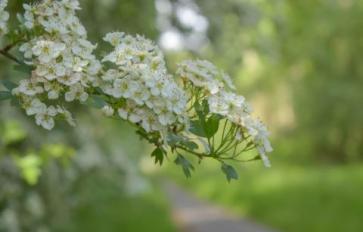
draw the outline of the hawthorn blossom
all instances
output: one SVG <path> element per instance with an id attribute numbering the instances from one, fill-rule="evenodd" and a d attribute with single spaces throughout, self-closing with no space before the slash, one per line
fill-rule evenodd
<path id="1" fill-rule="evenodd" d="M 235 89 L 235 88 L 231 81 L 230 77 L 223 72 L 217 69 L 213 64 L 208 61 L 202 60 L 198 60 L 194 61 L 192 60 L 188 60 L 181 63 L 178 68 L 177 73 L 182 79 L 190 81 L 193 85 L 199 87 L 204 88 L 211 94 L 215 94 L 217 93 L 226 86 L 231 89 Z"/>
<path id="2" fill-rule="evenodd" d="M 102 111 L 104 114 L 104 115 L 109 117 L 114 115 L 115 110 L 109 105 L 105 105 L 102 109 Z"/>
<path id="3" fill-rule="evenodd" d="M 113 63 L 117 68 L 107 69 L 101 78 L 103 81 L 100 86 L 104 93 L 116 99 L 119 99 L 121 107 L 118 107 L 118 115 L 123 119 L 128 120 L 134 123 L 140 123 L 140 126 L 146 131 L 163 131 L 176 122 L 185 124 L 187 100 L 187 94 L 178 85 L 172 76 L 167 73 L 164 58 L 159 48 L 150 41 L 139 35 L 134 37 L 120 32 L 115 32 L 105 35 L 104 40 L 110 43 L 115 49 L 105 56 L 102 61 Z"/>
<path id="4" fill-rule="evenodd" d="M 52 41 L 40 40 L 39 42 L 38 40 L 32 48 L 32 51 L 33 55 L 38 56 L 39 61 L 42 63 L 48 63 L 53 59 L 58 57 L 65 48 L 65 44 L 61 43 L 56 43 Z"/>
<path id="5" fill-rule="evenodd" d="M 68 103 L 77 101 L 85 102 L 96 94 L 104 101 L 101 110 L 106 117 L 116 116 L 135 124 L 141 131 L 156 137 L 164 147 L 168 145 L 167 136 L 172 133 L 187 139 L 192 132 L 189 125 L 196 120 L 209 119 L 216 115 L 225 120 L 236 130 L 229 143 L 241 144 L 247 141 L 252 143 L 266 166 L 271 166 L 267 154 L 272 151 L 267 128 L 262 122 L 252 117 L 252 109 L 243 96 L 236 94 L 231 78 L 207 60 L 187 60 L 180 64 L 175 75 L 168 73 L 162 52 L 153 42 L 139 35 L 133 36 L 120 32 L 112 32 L 105 35 L 103 39 L 112 45 L 112 50 L 100 60 L 93 54 L 98 45 L 90 42 L 87 38 L 87 32 L 75 12 L 80 9 L 78 0 L 44 0 L 34 5 L 24 4 L 23 23 L 30 37 L 26 42 L 20 42 L 19 51 L 24 55 L 24 63 L 32 67 L 29 78 L 20 81 L 17 87 L 12 90 L 12 94 L 18 98 L 21 106 L 29 116 L 35 117 L 36 124 L 50 131 L 55 125 L 55 118 L 64 120 L 75 127 L 75 121 L 67 107 Z M 0 36 L 7 32 L 6 23 L 10 15 L 4 10 L 7 0 L 0 0 Z M 214 149 L 208 145 L 204 148 L 207 155 Z M 203 112 L 199 112 L 197 106 L 203 105 Z M 201 143 L 207 143 L 198 134 Z"/>
<path id="6" fill-rule="evenodd" d="M 7 22 L 9 19 L 9 14 L 5 9 L 8 3 L 8 0 L 0 0 L 0 36 L 6 35 L 8 31 Z"/>
<path id="7" fill-rule="evenodd" d="M 85 102 L 88 98 L 88 94 L 84 89 L 81 84 L 75 84 L 70 87 L 69 91 L 65 93 L 65 99 L 67 102 L 71 102 L 75 100 L 80 100 L 78 101 Z"/>
<path id="8" fill-rule="evenodd" d="M 71 102 L 77 100 L 83 102 L 88 99 L 88 88 L 98 85 L 98 76 L 102 68 L 102 66 L 93 53 L 96 46 L 87 40 L 86 30 L 85 29 L 76 15 L 76 10 L 80 9 L 78 0 L 62 0 L 58 1 L 44 0 L 36 4 L 31 5 L 27 4 L 23 5 L 25 12 L 23 16 L 25 26 L 31 33 L 34 29 L 39 32 L 28 41 L 24 42 L 20 45 L 19 49 L 24 55 L 24 62 L 34 67 L 30 81 L 21 81 L 18 86 L 13 92 L 25 106 L 28 101 L 32 102 L 31 98 L 36 99 L 42 99 L 47 98 L 48 100 L 65 99 L 66 102 Z M 44 114 L 36 116 L 37 124 L 47 129 L 54 127 L 51 114 L 42 113 Z M 75 124 L 65 107 L 61 107 L 60 115 L 62 113 L 68 123 Z M 48 104 L 46 100 L 43 104 Z"/>
<path id="9" fill-rule="evenodd" d="M 47 107 L 44 103 L 39 100 L 39 99 L 36 98 L 30 101 L 31 102 L 26 103 L 25 108 L 27 115 L 35 115 L 37 114 L 45 111 Z"/>
<path id="10" fill-rule="evenodd" d="M 48 108 L 44 108 L 43 110 L 39 112 L 35 115 L 36 123 L 38 125 L 39 125 L 48 130 L 51 130 L 54 126 L 55 125 L 54 118 L 57 114 L 58 113 L 56 108 L 53 106 L 49 106 Z"/>
<path id="11" fill-rule="evenodd" d="M 30 80 L 26 79 L 24 79 L 20 81 L 18 87 L 13 89 L 12 92 L 15 95 L 17 95 L 21 93 L 28 96 L 34 96 L 37 94 L 43 93 L 44 89 L 43 88 L 39 83 L 35 83 Z"/>
<path id="12" fill-rule="evenodd" d="M 236 134 L 235 139 L 238 141 L 243 142 L 241 130 L 246 130 L 255 146 L 266 167 L 271 165 L 266 154 L 272 151 L 272 148 L 268 138 L 269 134 L 266 127 L 259 120 L 255 120 L 251 115 L 252 111 L 250 105 L 246 102 L 244 97 L 237 94 L 231 91 L 234 87 L 230 78 L 224 72 L 217 69 L 214 65 L 207 61 L 196 60 L 196 61 L 189 60 L 182 63 L 177 72 L 178 76 L 187 83 L 186 86 L 190 85 L 192 89 L 196 88 L 206 93 L 205 98 L 208 103 L 209 112 L 222 116 L 239 128 L 240 128 Z"/>

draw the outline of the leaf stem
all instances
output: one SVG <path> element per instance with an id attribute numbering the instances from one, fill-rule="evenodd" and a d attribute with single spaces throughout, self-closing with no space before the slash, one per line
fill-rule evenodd
<path id="1" fill-rule="evenodd" d="M 7 53 L 9 52 L 3 49 L 1 49 L 0 52 L 0 54 L 13 61 L 20 65 L 24 64 L 14 56 L 9 53 Z"/>
<path id="2" fill-rule="evenodd" d="M 10 51 L 10 50 L 20 42 L 24 40 L 22 39 L 20 39 L 8 45 L 1 49 L 0 50 L 0 54 L 13 61 L 20 65 L 24 64 L 22 63 L 24 62 L 22 62 L 14 56 L 8 52 Z"/>

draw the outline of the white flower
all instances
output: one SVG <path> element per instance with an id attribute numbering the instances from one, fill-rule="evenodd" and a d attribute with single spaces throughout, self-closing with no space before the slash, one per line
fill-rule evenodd
<path id="1" fill-rule="evenodd" d="M 58 114 L 59 114 L 63 115 L 65 120 L 66 120 L 68 124 L 74 127 L 75 125 L 76 127 L 75 121 L 72 116 L 72 115 L 69 111 L 64 108 L 60 106 L 57 106 L 57 110 Z"/>
<path id="2" fill-rule="evenodd" d="M 7 6 L 8 2 L 7 0 L 0 0 L 0 9 L 2 9 L 2 10 Z"/>
<path id="3" fill-rule="evenodd" d="M 200 103 L 208 101 L 207 116 L 217 114 L 237 128 L 236 135 L 227 137 L 236 140 L 230 142 L 243 143 L 246 139 L 253 142 L 266 166 L 270 165 L 266 153 L 273 151 L 268 138 L 269 134 L 265 126 L 259 121 L 251 118 L 251 110 L 243 97 L 231 92 L 235 88 L 230 77 L 211 63 L 203 60 L 187 61 L 180 64 L 175 77 L 168 73 L 162 52 L 153 42 L 141 36 L 132 36 L 119 32 L 108 33 L 103 39 L 113 45 L 113 50 L 102 58 L 102 62 L 110 62 L 113 68 L 107 70 L 107 66 L 100 62 L 93 53 L 97 46 L 87 40 L 87 32 L 76 15 L 76 10 L 80 9 L 78 0 L 62 0 L 58 1 L 45 0 L 33 5 L 24 4 L 25 13 L 23 19 L 27 29 L 40 28 L 39 32 L 30 35 L 19 49 L 24 55 L 25 63 L 34 66 L 31 78 L 21 81 L 12 93 L 18 97 L 23 107 L 28 115 L 35 115 L 36 124 L 50 130 L 55 126 L 55 117 L 64 119 L 71 125 L 75 125 L 71 113 L 62 106 L 46 106 L 46 102 L 62 101 L 71 102 L 77 100 L 83 102 L 88 99 L 89 94 L 99 93 L 104 94 L 112 105 L 105 105 L 101 111 L 108 117 L 114 116 L 116 109 L 119 117 L 137 125 L 147 131 L 157 135 L 161 142 L 166 142 L 167 133 L 180 133 L 188 135 L 189 120 L 194 120 L 197 116 L 193 108 L 194 100 Z M 0 35 L 7 31 L 6 22 L 10 16 L 3 9 L 7 4 L 7 0 L 0 0 Z"/>
<path id="4" fill-rule="evenodd" d="M 7 24 L 7 22 L 9 18 L 9 14 L 8 12 L 4 10 L 8 3 L 8 1 L 6 0 L 0 0 L 0 36 L 1 36 L 5 35 L 8 31 Z"/>
<path id="5" fill-rule="evenodd" d="M 126 100 L 127 106 L 118 110 L 120 117 L 127 119 L 134 123 L 139 123 L 147 131 L 159 130 L 160 132 L 170 125 L 177 122 L 185 122 L 185 114 L 187 103 L 186 93 L 180 88 L 171 75 L 168 75 L 163 57 L 161 51 L 150 41 L 141 36 L 134 37 L 115 32 L 105 36 L 104 40 L 109 42 L 116 48 L 104 57 L 103 62 L 111 62 L 118 66 L 118 69 L 108 69 L 102 77 L 104 83 L 100 85 L 106 94 L 118 99 Z M 112 83 L 113 91 L 111 88 Z"/>
<path id="6" fill-rule="evenodd" d="M 76 72 L 80 72 L 84 71 L 86 66 L 88 65 L 90 61 L 82 59 L 82 58 L 76 56 L 72 57 L 72 58 L 65 61 L 65 65 L 72 69 L 72 71 Z"/>
<path id="7" fill-rule="evenodd" d="M 273 150 L 270 143 L 268 139 L 269 133 L 266 127 L 261 121 L 257 120 L 256 120 L 252 126 L 254 130 L 255 130 L 253 134 L 255 139 L 263 149 L 266 152 L 270 152 Z"/>
<path id="8" fill-rule="evenodd" d="M 121 43 L 121 41 L 123 38 L 125 34 L 122 32 L 113 32 L 111 33 L 107 33 L 103 39 L 104 41 L 108 42 L 113 46 L 115 47 Z"/>
<path id="9" fill-rule="evenodd" d="M 63 0 L 62 3 L 63 4 L 65 8 L 73 10 L 77 10 L 81 9 L 79 5 L 79 1 L 77 0 Z"/>
<path id="10" fill-rule="evenodd" d="M 221 90 L 227 86 L 227 87 L 231 89 L 235 89 L 234 85 L 233 85 L 231 80 L 228 75 L 227 75 L 222 71 L 218 70 L 213 64 L 208 61 L 202 60 L 188 60 L 181 63 L 178 68 L 177 73 L 181 78 L 185 80 L 189 80 L 194 86 L 206 89 L 213 95 L 218 93 Z"/>
<path id="11" fill-rule="evenodd" d="M 40 99 L 34 98 L 30 103 L 25 106 L 25 109 L 28 116 L 33 115 L 41 113 L 45 111 L 47 107 L 46 106 L 46 105 L 39 100 Z"/>
<path id="12" fill-rule="evenodd" d="M 84 88 L 79 84 L 75 84 L 70 87 L 69 91 L 65 93 L 65 100 L 69 102 L 74 101 L 76 99 L 77 99 L 82 102 L 86 101 L 88 98 L 88 93 L 84 91 Z"/>
<path id="13" fill-rule="evenodd" d="M 112 81 L 117 79 L 120 75 L 118 70 L 114 69 L 111 69 L 107 70 L 103 76 L 101 78 L 105 81 Z"/>
<path id="14" fill-rule="evenodd" d="M 223 101 L 224 100 L 217 95 L 213 95 L 208 98 L 208 100 L 209 108 L 211 112 L 225 116 L 229 113 L 229 104 Z"/>
<path id="15" fill-rule="evenodd" d="M 25 9 L 24 17 L 25 21 L 24 24 L 26 28 L 31 29 L 34 27 L 34 15 L 31 10 L 32 10 L 32 7 L 31 6 L 27 4 L 23 4 L 23 8 Z"/>
<path id="16" fill-rule="evenodd" d="M 48 130 L 50 130 L 54 127 L 55 123 L 53 117 L 57 115 L 58 112 L 56 108 L 52 106 L 45 108 L 42 112 L 38 112 L 35 117 L 36 121 L 36 124 Z"/>
<path id="17" fill-rule="evenodd" d="M 48 93 L 48 98 L 51 99 L 57 99 L 59 98 L 59 94 L 62 89 L 62 87 L 59 83 L 55 82 L 51 83 L 49 82 L 45 82 L 44 84 L 44 88 Z"/>
<path id="18" fill-rule="evenodd" d="M 129 114 L 128 119 L 133 123 L 137 123 L 141 121 L 142 119 L 142 114 L 143 114 L 142 110 L 138 109 L 133 109 L 127 114 Z"/>
<path id="19" fill-rule="evenodd" d="M 52 59 L 57 58 L 60 54 L 65 48 L 65 44 L 61 43 L 56 43 L 52 41 L 41 40 L 39 41 L 38 41 L 32 49 L 33 54 L 38 57 L 41 63 L 49 63 Z"/>
<path id="20" fill-rule="evenodd" d="M 77 39 L 73 44 L 71 48 L 73 54 L 81 57 L 87 59 L 93 56 L 91 53 L 97 46 L 92 44 L 92 43 L 84 39 Z"/>
<path id="21" fill-rule="evenodd" d="M 36 35 L 31 35 L 31 39 L 21 44 L 19 49 L 24 55 L 26 63 L 35 67 L 30 81 L 21 81 L 18 87 L 13 90 L 13 94 L 19 97 L 24 109 L 31 115 L 37 114 L 37 124 L 47 128 L 52 128 L 54 123 L 53 117 L 47 117 L 52 115 L 53 109 L 47 107 L 44 103 L 40 102 L 40 94 L 49 100 L 59 99 L 61 97 L 68 101 L 78 100 L 83 101 L 88 99 L 88 87 L 99 85 L 98 75 L 102 68 L 101 64 L 92 53 L 96 46 L 90 43 L 87 39 L 85 28 L 81 24 L 75 13 L 79 8 L 79 4 L 78 0 L 66 0 L 58 1 L 44 0 L 32 5 L 24 4 L 23 6 L 25 10 L 23 17 L 25 27 L 29 29 L 37 27 L 43 29 Z M 62 107 L 57 106 L 58 114 L 63 115 L 70 125 L 74 125 L 74 121 L 70 113 Z M 0 0 L 1 6 L 4 6 L 5 1 Z M 0 7 L 0 16 L 3 9 Z"/>
<path id="22" fill-rule="evenodd" d="M 32 50 L 32 46 L 31 44 L 26 42 L 27 43 L 23 43 L 19 48 L 19 51 L 23 53 L 24 53 L 24 57 L 27 59 L 33 58 L 32 57 L 33 53 Z"/>
<path id="23" fill-rule="evenodd" d="M 140 88 L 135 89 L 135 91 L 133 91 L 132 95 L 133 96 L 129 97 L 139 105 L 143 105 L 145 101 L 149 99 L 150 95 L 150 93 L 144 88 L 140 87 Z"/>
<path id="24" fill-rule="evenodd" d="M 233 83 L 229 75 L 223 72 L 221 74 L 221 78 L 222 80 L 230 89 L 235 90 L 236 88 Z"/>
<path id="25" fill-rule="evenodd" d="M 38 65 L 35 71 L 38 76 L 45 77 L 46 79 L 51 81 L 52 80 L 56 79 L 58 75 L 57 76 L 57 72 L 55 64 L 51 63 L 48 64 Z"/>
<path id="26" fill-rule="evenodd" d="M 124 79 L 119 79 L 115 80 L 114 85 L 114 95 L 117 99 L 119 96 L 123 96 L 125 98 L 130 98 L 133 94 L 139 87 L 139 85 L 136 81 L 130 80 L 126 78 L 122 78 Z"/>
<path id="27" fill-rule="evenodd" d="M 102 111 L 104 114 L 106 116 L 110 117 L 114 115 L 114 109 L 109 105 L 105 105 L 102 109 Z"/>
<path id="28" fill-rule="evenodd" d="M 257 149 L 259 153 L 264 165 L 266 166 L 264 167 L 271 167 L 271 164 L 269 159 L 266 154 L 266 152 L 263 148 L 259 147 L 257 147 Z"/>
<path id="29" fill-rule="evenodd" d="M 91 59 L 89 63 L 88 69 L 87 70 L 90 75 L 95 75 L 99 73 L 101 71 L 102 67 L 101 63 L 97 60 L 93 59 Z"/>
<path id="30" fill-rule="evenodd" d="M 175 123 L 176 117 L 171 113 L 173 112 L 171 112 L 166 109 L 162 110 L 158 116 L 158 119 L 161 124 L 165 126 L 173 123 L 174 121 Z"/>
<path id="31" fill-rule="evenodd" d="M 241 141 L 242 139 L 242 134 L 241 130 L 238 130 L 236 134 L 235 138 L 237 141 Z"/>
<path id="32" fill-rule="evenodd" d="M 151 94 L 155 96 L 157 96 L 161 95 L 162 92 L 165 86 L 165 82 L 162 81 L 150 80 L 146 82 L 146 84 L 150 89 Z"/>
<path id="33" fill-rule="evenodd" d="M 12 90 L 12 92 L 14 95 L 23 94 L 29 96 L 34 96 L 43 92 L 43 88 L 36 83 L 33 82 L 27 79 L 26 79 L 19 81 L 19 86 L 16 88 Z"/>
<path id="34" fill-rule="evenodd" d="M 128 116 L 128 112 L 124 109 L 123 108 L 119 108 L 118 111 L 119 116 L 123 119 L 127 120 Z"/>
<path id="35" fill-rule="evenodd" d="M 75 73 L 69 74 L 71 73 L 67 73 L 62 77 L 57 79 L 57 81 L 67 86 L 71 86 L 75 84 L 81 80 L 82 76 L 82 74 L 80 73 Z"/>

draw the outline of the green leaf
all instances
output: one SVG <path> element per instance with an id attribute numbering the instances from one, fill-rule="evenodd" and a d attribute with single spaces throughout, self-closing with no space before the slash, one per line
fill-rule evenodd
<path id="1" fill-rule="evenodd" d="M 209 111 L 209 107 L 208 100 L 204 99 L 202 102 L 202 109 L 204 114 L 207 115 Z"/>
<path id="2" fill-rule="evenodd" d="M 7 91 L 0 91 L 0 101 L 7 100 L 12 98 L 12 96 L 11 92 Z"/>
<path id="3" fill-rule="evenodd" d="M 207 137 L 202 124 L 201 121 L 197 120 L 192 120 L 194 121 L 190 121 L 190 126 L 189 131 L 194 134 L 201 137 Z"/>
<path id="4" fill-rule="evenodd" d="M 181 145 L 191 150 L 194 150 L 198 148 L 198 144 L 192 141 L 189 141 L 186 137 L 174 134 L 168 134 L 167 139 L 169 145 L 173 146 L 177 145 Z"/>
<path id="5" fill-rule="evenodd" d="M 175 161 L 174 160 L 175 164 L 176 164 L 181 166 L 184 173 L 187 178 L 190 178 L 191 176 L 191 171 L 195 170 L 194 169 L 193 165 L 183 156 L 179 154 L 178 155 Z"/>
<path id="6" fill-rule="evenodd" d="M 183 139 L 184 141 L 184 137 L 182 137 L 182 136 L 171 133 L 170 132 L 167 136 L 167 140 L 168 144 L 172 146 L 177 144 L 181 142 Z"/>
<path id="7" fill-rule="evenodd" d="M 219 126 L 219 123 L 221 119 L 221 116 L 216 114 L 213 114 L 207 121 L 205 125 L 204 130 L 206 134 L 207 138 L 209 138 L 213 137 L 218 130 Z"/>
<path id="8" fill-rule="evenodd" d="M 86 105 L 96 108 L 100 109 L 101 108 L 105 106 L 106 105 L 107 105 L 106 101 L 101 97 L 96 95 L 91 95 L 85 103 Z"/>
<path id="9" fill-rule="evenodd" d="M 209 154 L 211 153 L 211 149 L 209 145 L 206 140 L 202 138 L 198 138 L 198 140 L 202 145 L 204 149 L 204 153 Z"/>
<path id="10" fill-rule="evenodd" d="M 25 64 L 19 64 L 21 65 L 16 65 L 14 66 L 14 70 L 18 71 L 23 73 L 30 74 L 33 68 L 31 68 L 33 67 Z"/>
<path id="11" fill-rule="evenodd" d="M 209 113 L 209 108 L 208 101 L 204 99 L 201 105 L 199 102 L 195 102 L 194 106 L 198 116 L 199 120 L 197 120 L 191 121 L 191 125 L 190 132 L 191 132 L 196 135 L 203 137 L 209 138 L 213 137 L 218 130 L 219 126 L 219 121 L 223 118 L 219 115 L 215 114 L 212 114 L 207 120 L 206 117 Z"/>
<path id="12" fill-rule="evenodd" d="M 16 107 L 20 106 L 20 103 L 18 98 L 14 96 L 11 97 L 11 103 L 10 101 L 11 105 L 11 106 Z"/>
<path id="13" fill-rule="evenodd" d="M 203 106 L 200 104 L 199 103 L 197 100 L 194 104 L 194 107 L 197 114 L 201 122 L 204 122 L 205 120 L 206 113 Z"/>
<path id="14" fill-rule="evenodd" d="M 222 164 L 221 168 L 224 174 L 225 174 L 228 181 L 229 182 L 233 179 L 238 179 L 238 174 L 234 168 L 230 165 L 223 163 Z"/>
<path id="15" fill-rule="evenodd" d="M 164 150 L 158 147 L 152 152 L 151 157 L 155 157 L 155 164 L 159 163 L 160 165 L 161 166 L 163 162 L 164 158 L 164 152 L 165 154 Z"/>
<path id="16" fill-rule="evenodd" d="M 196 142 L 185 140 L 184 140 L 180 142 L 182 143 L 181 144 L 191 150 L 199 149 L 198 148 L 198 144 L 194 143 Z"/>
<path id="17" fill-rule="evenodd" d="M 7 89 L 10 91 L 14 89 L 16 87 L 18 87 L 16 86 L 18 85 L 13 82 L 9 80 L 2 80 L 1 82 L 6 88 Z"/>

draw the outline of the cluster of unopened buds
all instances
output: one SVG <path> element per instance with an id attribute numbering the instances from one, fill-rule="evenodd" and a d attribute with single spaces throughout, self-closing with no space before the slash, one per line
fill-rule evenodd
<path id="1" fill-rule="evenodd" d="M 235 178 L 236 174 L 232 167 L 224 162 L 229 160 L 246 161 L 262 159 L 267 167 L 269 163 L 266 153 L 272 151 L 268 138 L 268 132 L 261 122 L 251 117 L 251 108 L 242 96 L 237 95 L 230 77 L 208 61 L 196 60 L 185 61 L 179 65 L 176 74 L 168 73 L 162 52 L 153 42 L 141 36 L 132 36 L 119 32 L 108 33 L 103 39 L 111 45 L 112 51 L 99 60 L 93 53 L 97 46 L 87 40 L 87 32 L 76 15 L 76 11 L 80 9 L 78 0 L 44 0 L 33 5 L 24 4 L 25 13 L 19 18 L 20 22 L 18 37 L 14 43 L 24 55 L 23 61 L 15 60 L 22 65 L 29 67 L 29 78 L 21 80 L 11 92 L 28 116 L 34 115 L 37 124 L 48 130 L 53 128 L 57 119 L 65 120 L 74 127 L 76 123 L 67 107 L 72 102 L 85 103 L 97 100 L 98 106 L 106 116 L 120 118 L 129 122 L 136 126 L 139 135 L 157 147 L 152 154 L 157 162 L 161 162 L 169 150 L 177 154 L 176 163 L 181 165 L 186 175 L 190 175 L 190 171 L 194 167 L 183 157 L 182 152 L 193 154 L 200 160 L 209 157 L 220 161 L 228 179 Z M 9 16 L 5 10 L 7 1 L 0 0 L 0 35 L 4 35 L 7 30 L 6 22 Z M 248 160 L 239 158 L 242 154 L 251 149 L 258 149 L 259 155 Z"/>

